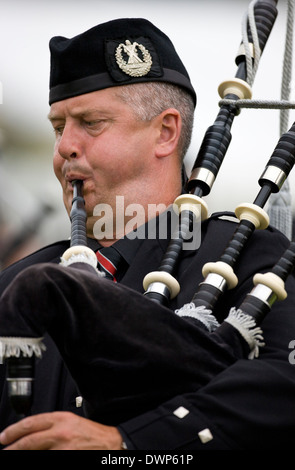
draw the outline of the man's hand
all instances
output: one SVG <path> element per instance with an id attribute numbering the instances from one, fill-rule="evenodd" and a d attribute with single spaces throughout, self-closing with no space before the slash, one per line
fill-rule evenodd
<path id="1" fill-rule="evenodd" d="M 0 441 L 2 445 L 6 446 L 4 450 L 118 450 L 122 449 L 122 438 L 117 428 L 100 424 L 90 420 L 81 417 L 69 412 L 51 412 L 28 417 L 6 428 L 0 435 Z"/>

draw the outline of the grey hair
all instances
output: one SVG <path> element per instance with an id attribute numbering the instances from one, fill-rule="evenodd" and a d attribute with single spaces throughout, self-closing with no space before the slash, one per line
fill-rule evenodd
<path id="1" fill-rule="evenodd" d="M 174 108 L 178 110 L 181 116 L 182 122 L 182 128 L 178 146 L 181 160 L 185 156 L 191 141 L 194 116 L 194 103 L 190 94 L 183 89 L 169 83 L 149 82 L 147 83 L 142 83 L 126 85 L 118 88 L 118 97 L 131 106 L 137 118 L 145 121 L 149 121 L 166 109 L 170 108 Z"/>

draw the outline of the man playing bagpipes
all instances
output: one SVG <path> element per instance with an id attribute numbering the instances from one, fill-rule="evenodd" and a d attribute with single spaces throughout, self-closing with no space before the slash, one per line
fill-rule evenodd
<path id="1" fill-rule="evenodd" d="M 155 298 L 148 297 L 149 286 L 143 286 L 143 281 L 150 272 L 156 272 L 171 241 L 174 216 L 170 209 L 183 191 L 182 163 L 190 141 L 196 96 L 186 70 L 168 37 L 145 19 L 123 19 L 105 23 L 71 39 L 56 37 L 51 40 L 50 118 L 56 137 L 53 161 L 55 173 L 62 187 L 64 203 L 68 214 L 83 219 L 83 205 L 85 201 L 88 251 L 77 252 L 73 239 L 59 242 L 44 248 L 15 264 L 1 274 L 0 329 L 7 365 L 15 350 L 20 355 L 36 356 L 33 401 L 29 416 L 13 424 L 1 433 L 1 444 L 9 449 L 137 449 L 218 450 L 291 448 L 295 436 L 294 369 L 289 360 L 289 344 L 295 337 L 294 302 L 295 298 L 294 279 L 290 275 L 278 292 L 274 286 L 276 300 L 288 296 L 283 302 L 275 302 L 264 320 L 253 350 L 239 332 L 230 345 L 219 329 L 233 307 L 239 307 L 253 287 L 253 275 L 270 272 L 290 244 L 279 231 L 270 227 L 253 231 L 233 270 L 238 283 L 225 291 L 212 312 L 183 313 L 182 307 L 190 302 L 204 278 L 201 268 L 209 262 L 217 262 L 236 231 L 238 221 L 227 220 L 223 214 L 215 214 L 200 221 L 192 208 L 186 209 L 198 230 L 188 230 L 193 242 L 184 240 L 182 253 L 174 268 L 176 281 L 161 289 L 162 273 L 151 282 L 156 292 Z M 7 410 L 7 384 L 4 378 L 3 368 L 2 417 L 1 426 L 12 423 L 15 415 Z M 169 290 L 169 301 L 165 305 L 156 298 Z M 134 208 L 142 208 L 141 216 L 134 220 Z M 77 180 L 82 183 L 82 192 L 76 192 Z M 161 208 L 158 217 L 150 208 Z M 110 258 L 110 247 L 119 260 Z M 73 215 L 72 206 L 82 204 Z M 81 409 L 74 406 L 82 401 Z M 165 227 L 167 236 L 161 236 Z"/>

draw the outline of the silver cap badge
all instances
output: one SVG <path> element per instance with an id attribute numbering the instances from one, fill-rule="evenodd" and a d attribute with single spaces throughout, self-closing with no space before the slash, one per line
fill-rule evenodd
<path id="1" fill-rule="evenodd" d="M 125 44 L 121 43 L 116 49 L 115 55 L 116 61 L 121 70 L 128 75 L 134 77 L 140 77 L 146 75 L 150 71 L 152 64 L 152 58 L 149 52 L 143 45 L 136 42 L 131 43 L 129 40 L 125 40 Z M 124 60 L 123 52 L 128 55 L 128 61 Z M 142 58 L 138 55 L 140 54 Z"/>

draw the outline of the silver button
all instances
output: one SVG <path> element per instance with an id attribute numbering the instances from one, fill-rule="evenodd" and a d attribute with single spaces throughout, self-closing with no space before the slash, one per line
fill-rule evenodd
<path id="1" fill-rule="evenodd" d="M 83 398 L 82 396 L 77 396 L 75 402 L 76 400 L 76 407 L 78 408 L 82 406 Z"/>
<path id="2" fill-rule="evenodd" d="M 181 419 L 185 417 L 188 413 L 189 415 L 189 410 L 188 410 L 185 408 L 181 406 L 180 407 L 176 409 L 176 410 L 172 413 L 176 416 Z"/>
<path id="3" fill-rule="evenodd" d="M 207 428 L 199 432 L 198 435 L 202 443 L 204 444 L 212 440 L 213 438 L 211 431 Z"/>

